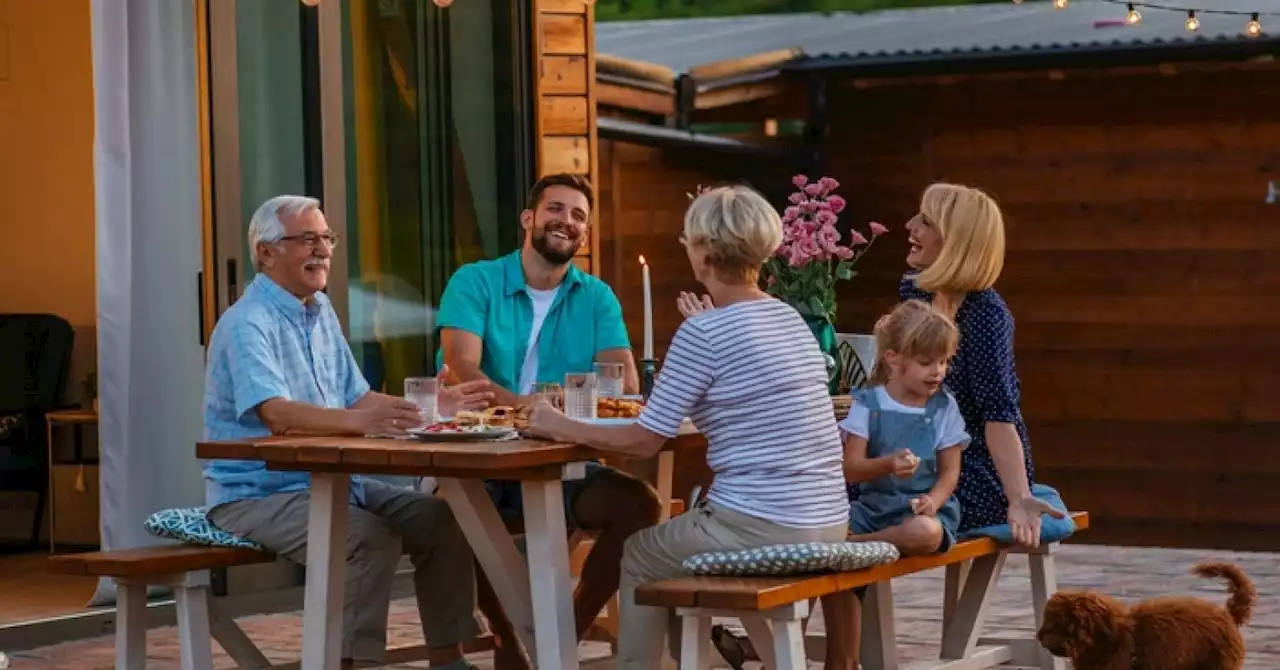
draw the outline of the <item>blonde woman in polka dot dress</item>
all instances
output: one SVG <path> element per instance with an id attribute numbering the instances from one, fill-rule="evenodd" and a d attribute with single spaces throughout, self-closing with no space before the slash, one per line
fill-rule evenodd
<path id="1" fill-rule="evenodd" d="M 1064 514 L 1031 494 L 1033 468 L 1026 427 L 1020 409 L 1020 391 L 1013 353 L 1014 320 L 1006 304 L 993 287 L 1002 270 L 1005 250 L 1005 233 L 1002 215 L 996 202 L 984 192 L 967 186 L 939 183 L 925 189 L 918 214 L 906 224 L 911 247 L 906 261 L 914 270 L 906 275 L 900 287 L 901 300 L 921 299 L 952 316 L 960 332 L 959 346 L 944 383 L 955 396 L 973 442 L 963 453 L 961 475 L 955 494 L 961 505 L 960 533 L 989 526 L 1008 524 L 1015 543 L 1034 548 L 1040 543 L 1042 513 L 1061 519 Z"/>

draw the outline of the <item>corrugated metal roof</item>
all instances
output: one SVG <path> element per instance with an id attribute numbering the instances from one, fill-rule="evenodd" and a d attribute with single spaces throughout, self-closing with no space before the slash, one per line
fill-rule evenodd
<path id="1" fill-rule="evenodd" d="M 1185 31 L 1185 13 L 1147 9 L 1140 24 L 1109 26 L 1098 22 L 1124 20 L 1126 6 L 1092 0 L 1073 0 L 1065 10 L 1055 10 L 1049 2 L 999 3 L 902 9 L 862 13 L 777 14 L 729 17 L 596 22 L 596 47 L 600 53 L 664 65 L 680 73 L 706 63 L 735 59 L 779 49 L 800 47 L 808 59 L 835 59 L 870 64 L 880 61 L 929 60 L 937 57 L 1068 51 L 1106 51 L 1148 46 L 1197 46 L 1261 40 L 1271 43 L 1280 30 L 1263 19 L 1264 37 L 1250 39 L 1243 35 L 1248 16 L 1200 14 L 1201 28 L 1196 34 Z M 1200 6 L 1245 11 L 1280 11 L 1280 0 L 1232 0 L 1229 8 L 1223 0 L 1199 0 Z"/>

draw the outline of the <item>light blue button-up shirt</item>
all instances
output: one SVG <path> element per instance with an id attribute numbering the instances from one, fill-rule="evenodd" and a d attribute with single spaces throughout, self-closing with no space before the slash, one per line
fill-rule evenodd
<path id="1" fill-rule="evenodd" d="M 348 408 L 371 390 L 358 368 L 328 298 L 321 292 L 305 303 L 260 273 L 235 303 L 221 317 L 212 334 L 208 350 L 204 407 L 204 436 L 207 441 L 269 436 L 271 432 L 261 421 L 255 409 L 264 402 L 275 397 L 330 408 Z M 311 483 L 309 473 L 269 471 L 261 461 L 212 460 L 204 463 L 204 475 L 207 482 L 206 501 L 209 507 L 238 500 L 261 498 L 275 493 L 305 491 Z M 353 477 L 351 495 L 353 504 L 363 505 L 363 485 Z"/>

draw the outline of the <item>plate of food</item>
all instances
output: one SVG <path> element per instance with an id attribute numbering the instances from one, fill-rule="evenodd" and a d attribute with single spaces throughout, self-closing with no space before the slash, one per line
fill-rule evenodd
<path id="1" fill-rule="evenodd" d="M 638 418 L 599 417 L 590 419 L 578 419 L 579 422 L 596 425 L 605 425 L 609 426 L 618 425 L 630 425 L 638 422 Z"/>
<path id="2" fill-rule="evenodd" d="M 422 428 L 411 430 L 410 434 L 419 439 L 431 441 L 471 441 L 508 439 L 516 435 L 515 420 L 516 412 L 512 407 L 497 406 L 481 411 L 460 411 L 453 417 Z"/>
<path id="3" fill-rule="evenodd" d="M 602 419 L 628 419 L 632 422 L 639 417 L 644 408 L 644 401 L 626 397 L 598 397 L 597 402 L 597 418 Z"/>

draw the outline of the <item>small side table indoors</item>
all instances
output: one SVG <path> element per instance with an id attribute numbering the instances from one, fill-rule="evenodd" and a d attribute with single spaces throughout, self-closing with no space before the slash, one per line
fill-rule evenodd
<path id="1" fill-rule="evenodd" d="M 68 409 L 51 411 L 46 414 L 48 459 L 48 480 L 49 540 L 51 553 L 56 553 L 55 512 L 56 508 L 55 465 L 65 462 L 56 461 L 54 443 L 55 427 L 69 427 L 75 431 L 74 458 L 69 464 L 92 465 L 99 463 L 97 457 L 85 459 L 83 452 L 84 447 L 83 430 L 86 426 L 96 426 L 99 418 L 95 409 Z"/>

